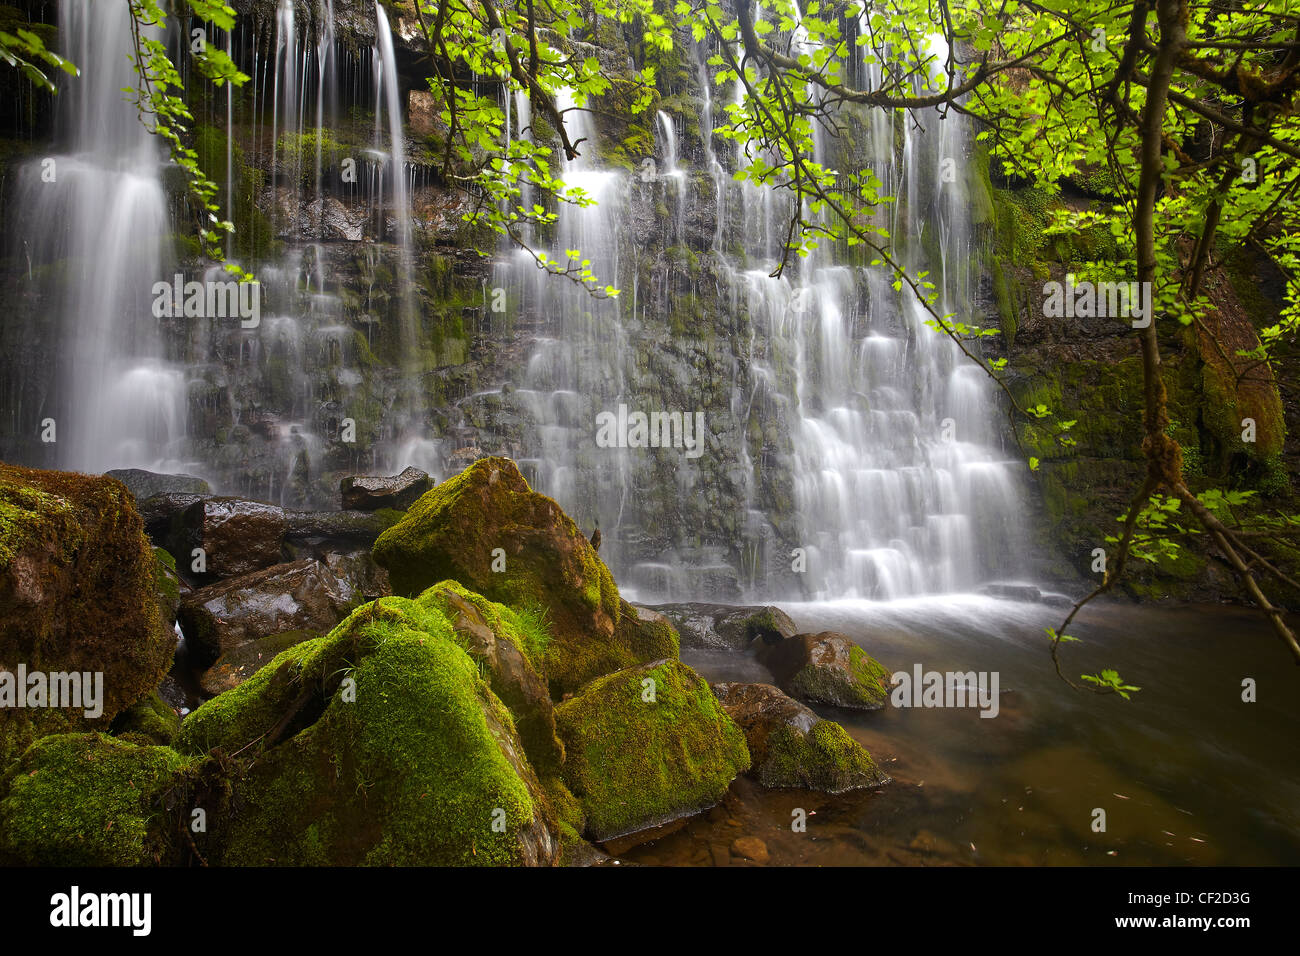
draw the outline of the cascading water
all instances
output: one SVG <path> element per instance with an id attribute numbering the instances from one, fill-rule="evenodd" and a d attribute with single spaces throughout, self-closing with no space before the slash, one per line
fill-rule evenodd
<path id="1" fill-rule="evenodd" d="M 59 105 L 59 124 L 67 152 L 35 161 L 22 170 L 18 193 L 22 216 L 18 237 L 31 262 L 30 280 L 57 329 L 55 384 L 35 420 L 54 419 L 55 461 L 63 468 L 101 470 L 117 467 L 174 468 L 186 430 L 186 397 L 183 372 L 165 360 L 157 320 L 152 312 L 154 282 L 171 279 L 173 257 L 167 199 L 160 180 L 162 153 L 158 142 L 143 126 L 121 89 L 134 85 L 135 75 L 127 54 L 132 49 L 129 17 L 125 4 L 63 0 L 60 11 L 63 52 L 82 70 L 80 79 L 66 83 Z"/>
<path id="2" fill-rule="evenodd" d="M 526 250 L 507 251 L 507 259 L 496 269 L 496 279 L 519 304 L 519 310 L 540 320 L 539 334 L 518 388 L 491 391 L 475 399 L 516 403 L 536 424 L 536 435 L 521 448 L 520 462 L 537 488 L 561 502 L 579 521 L 617 527 L 629 487 L 627 449 L 590 447 L 597 412 L 616 409 L 620 400 L 626 400 L 625 373 L 627 346 L 619 300 L 594 295 L 569 279 L 549 276 Z M 595 203 L 584 208 L 572 203 L 559 203 L 554 231 L 552 259 L 576 250 L 604 283 L 619 276 L 620 220 L 627 179 L 613 171 L 599 169 L 589 158 L 599 137 L 586 112 L 576 108 L 571 92 L 561 91 L 556 98 L 573 141 L 585 139 L 577 159 L 562 162 L 561 178 L 567 189 L 579 189 Z M 526 98 L 517 98 L 515 112 L 519 119 L 515 135 L 531 135 Z M 618 561 L 619 543 L 616 535 L 608 535 L 607 560 Z"/>
<path id="3" fill-rule="evenodd" d="M 757 330 L 765 332 L 770 354 L 755 356 L 756 383 L 790 410 L 795 502 L 808 569 L 805 597 L 891 598 L 966 588 L 1008 569 L 1016 515 L 1016 464 L 1004 460 L 990 423 L 994 411 L 983 374 L 953 343 L 925 323 L 931 317 L 909 292 L 895 293 L 889 272 L 837 265 L 824 249 L 815 251 L 802 262 L 797 286 L 757 270 L 739 269 L 715 240 L 714 251 Z M 886 184 L 904 182 L 905 201 L 892 230 L 911 273 L 928 268 L 939 291 L 939 315 L 969 313 L 972 261 L 967 202 L 957 177 L 943 176 L 944 162 L 958 163 L 965 154 L 964 130 L 955 114 L 944 118 L 930 111 L 902 120 L 902 157 L 877 145 L 878 177 Z M 777 257 L 789 207 L 747 184 L 739 189 L 751 255 Z M 874 110 L 873 140 L 893 146 L 893 128 Z M 824 161 L 822 139 L 814 135 L 817 161 Z M 796 29 L 794 46 L 804 42 Z"/>
<path id="4" fill-rule="evenodd" d="M 431 275 L 450 264 L 416 256 L 415 206 L 426 230 L 431 203 L 446 202 L 414 181 L 427 128 L 407 134 L 404 89 L 421 85 L 382 6 L 375 4 L 373 34 L 360 46 L 340 38 L 332 0 L 316 0 L 315 10 L 283 0 L 272 23 L 242 27 L 226 41 L 254 80 L 244 98 L 216 100 L 228 128 L 239 128 L 239 147 L 263 166 L 268 179 L 235 205 L 236 136 L 226 137 L 228 207 L 242 215 L 265 208 L 283 247 L 247 264 L 263 282 L 262 327 L 188 320 L 161 331 L 148 309 L 151 283 L 172 277 L 158 148 L 113 92 L 111 104 L 66 99 L 73 154 L 59 158 L 59 185 L 44 184 L 32 165 L 23 183 L 24 208 L 44 224 L 27 237 L 34 264 L 66 261 L 74 280 L 42 291 L 62 318 L 62 382 L 49 401 L 67 465 L 180 467 L 206 476 L 220 489 L 296 506 L 324 506 L 339 472 L 417 465 L 441 480 L 482 453 L 514 456 L 538 490 L 553 496 L 586 529 L 600 525 L 606 545 L 601 550 L 623 586 L 640 597 L 884 597 L 966 588 L 1006 573 L 1018 469 L 999 452 L 989 385 L 890 276 L 824 246 L 774 280 L 767 274 L 782 253 L 789 201 L 779 193 L 732 180 L 744 157 L 709 133 L 724 111 L 743 104 L 743 90 L 711 88 L 706 49 L 694 49 L 702 112 L 697 118 L 665 110 L 645 118 L 657 138 L 653 156 L 624 155 L 620 168 L 597 161 L 603 130 L 562 90 L 556 102 L 582 155 L 558 167 L 567 186 L 581 188 L 596 205 L 557 204 L 557 222 L 520 234 L 536 249 L 563 260 L 569 249 L 604 283 L 622 288 L 614 300 L 539 269 L 530 253 L 504 247 L 462 316 L 493 356 L 441 385 L 442 367 L 455 374 L 470 346 L 444 359 L 430 338 L 440 304 Z M 939 311 L 966 318 L 975 255 L 961 182 L 942 175 L 945 159 L 962 165 L 967 145 L 957 116 L 869 110 L 858 153 L 898 202 L 881 206 L 877 218 L 910 272 L 929 270 L 940 293 Z M 597 414 L 708 411 L 705 459 L 678 450 L 604 447 L 595 440 Z M 71 36 L 112 42 L 70 52 L 88 74 L 87 96 L 125 87 L 125 19 L 67 0 Z M 524 92 L 504 92 L 508 137 L 532 136 L 532 105 Z M 344 421 L 363 421 L 365 439 L 348 446 Z M 875 64 L 858 64 L 854 72 L 866 85 L 880 81 Z M 341 176 L 337 134 L 358 175 Z M 830 163 L 834 141 L 815 136 L 817 158 Z M 807 556 L 806 575 L 790 572 L 791 549 Z M 520 199 L 527 208 L 540 197 L 524 182 Z M 496 317 L 499 290 L 509 317 Z"/>

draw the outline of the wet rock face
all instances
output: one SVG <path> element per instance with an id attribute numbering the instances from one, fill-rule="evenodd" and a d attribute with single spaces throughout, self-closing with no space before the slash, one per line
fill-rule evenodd
<path id="1" fill-rule="evenodd" d="M 768 684 L 721 683 L 713 685 L 713 691 L 729 715 L 744 731 L 752 760 L 750 774 L 764 786 L 775 788 L 796 787 L 833 793 L 878 786 L 889 779 L 877 769 L 870 755 L 838 724 L 821 718 L 809 708 L 789 697 L 776 687 Z"/>
<path id="2" fill-rule="evenodd" d="M 127 488 L 113 478 L 23 468 L 0 464 L 0 669 L 13 675 L 20 664 L 29 672 L 102 673 L 101 716 L 86 717 L 88 707 L 48 706 L 16 708 L 12 699 L 0 711 L 0 766 L 40 734 L 107 727 L 112 718 L 159 684 L 171 663 L 176 641 L 160 615 L 155 559 Z"/>
<path id="3" fill-rule="evenodd" d="M 280 561 L 288 525 L 285 512 L 276 506 L 237 497 L 212 497 L 195 502 L 181 514 L 176 538 L 184 550 L 179 560 L 193 570 L 190 556 L 194 548 L 203 548 L 206 570 L 195 575 L 201 578 L 226 578 L 244 574 L 274 565 Z"/>
<path id="4" fill-rule="evenodd" d="M 802 700 L 855 709 L 881 709 L 888 698 L 889 673 L 846 635 L 828 631 L 815 634 L 798 634 L 775 643 L 759 645 L 759 659 L 773 674 L 779 686 L 789 694 Z"/>
<path id="5" fill-rule="evenodd" d="M 348 476 L 340 482 L 340 494 L 343 508 L 370 511 L 382 508 L 405 510 L 433 486 L 429 474 L 415 467 L 408 467 L 398 475 L 390 477 L 372 476 Z"/>
<path id="6" fill-rule="evenodd" d="M 656 605 L 653 610 L 665 616 L 675 625 L 681 636 L 682 646 L 695 649 L 745 650 L 757 639 L 771 644 L 795 635 L 799 629 L 784 611 L 775 606 L 755 607 L 737 607 L 730 605 L 698 603 Z"/>
<path id="7" fill-rule="evenodd" d="M 358 595 L 349 583 L 339 579 L 327 565 L 313 559 L 302 559 L 226 580 L 191 592 L 182 600 L 178 615 L 192 659 L 199 666 L 210 665 L 223 655 L 257 639 L 292 630 L 329 631 L 357 603 Z"/>
<path id="8" fill-rule="evenodd" d="M 295 630 L 268 636 L 239 646 L 225 653 L 200 677 L 199 684 L 204 693 L 215 696 L 237 687 L 274 659 L 282 651 L 305 641 L 320 637 L 318 632 Z"/>
<path id="9" fill-rule="evenodd" d="M 171 537 L 175 524 L 181 515 L 192 506 L 210 496 L 202 494 L 183 492 L 162 492 L 143 499 L 137 497 L 137 509 L 141 516 L 146 534 L 157 546 L 168 547 L 172 544 Z M 179 544 L 175 550 L 181 551 Z"/>
<path id="10" fill-rule="evenodd" d="M 211 494 L 212 490 L 207 481 L 195 476 L 183 474 L 162 474 L 139 469 L 119 469 L 107 471 L 105 476 L 115 478 L 123 483 L 138 501 L 143 501 L 157 494 L 189 494 L 206 495 Z"/>

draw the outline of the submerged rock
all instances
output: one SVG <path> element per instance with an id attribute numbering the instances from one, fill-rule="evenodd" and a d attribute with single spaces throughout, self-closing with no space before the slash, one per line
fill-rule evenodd
<path id="1" fill-rule="evenodd" d="M 759 659 L 771 671 L 779 686 L 788 693 L 802 700 L 855 709 L 880 709 L 888 698 L 890 674 L 847 636 L 834 632 L 822 632 L 817 634 L 799 634 L 774 644 L 760 646 Z"/>
<path id="2" fill-rule="evenodd" d="M 349 476 L 341 480 L 339 489 L 343 509 L 370 511 L 385 509 L 405 510 L 434 485 L 426 472 L 414 467 L 408 467 L 399 474 L 391 477 L 373 476 Z"/>
<path id="3" fill-rule="evenodd" d="M 547 865 L 555 862 L 560 848 L 546 813 L 547 798 L 526 759 L 510 714 L 483 679 L 473 658 L 457 645 L 455 629 L 443 614 L 429 603 L 388 597 L 358 609 L 328 636 L 290 647 L 238 687 L 207 702 L 183 722 L 176 749 L 189 755 L 219 749 L 237 761 L 229 807 L 205 843 L 209 861 L 228 865 Z"/>
<path id="4" fill-rule="evenodd" d="M 656 606 L 652 609 L 667 617 L 676 627 L 681 635 L 682 645 L 694 649 L 745 650 L 756 640 L 773 643 L 796 634 L 799 629 L 784 611 L 774 606 L 750 607 L 703 603 L 680 603 Z"/>
<path id="5" fill-rule="evenodd" d="M 169 668 L 177 641 L 160 614 L 155 560 L 128 490 L 113 478 L 23 468 L 0 464 L 0 670 L 10 675 L 9 698 L 0 709 L 0 767 L 19 755 L 30 741 L 45 734 L 85 728 L 106 728 L 113 717 L 158 685 Z M 12 674 L 23 664 L 28 674 L 69 672 L 81 675 L 102 674 L 102 716 L 86 717 L 90 704 L 83 689 L 82 706 L 58 705 L 43 695 L 40 706 L 16 708 L 16 693 L 28 694 L 29 688 L 16 688 Z"/>
<path id="6" fill-rule="evenodd" d="M 750 773 L 766 788 L 801 788 L 833 793 L 878 786 L 889 780 L 879 770 L 870 755 L 837 723 L 822 719 L 810 709 L 768 684 L 718 683 L 712 688 L 727 713 L 744 731 L 752 762 Z"/>
<path id="7" fill-rule="evenodd" d="M 556 708 L 557 725 L 566 750 L 565 781 L 586 812 L 588 833 L 601 842 L 648 828 L 706 809 L 719 801 L 736 775 L 751 766 L 744 735 L 723 709 L 705 683 L 692 669 L 677 661 L 664 660 L 626 669 L 594 680 Z"/>
<path id="8" fill-rule="evenodd" d="M 353 588 L 336 576 L 324 563 L 309 558 L 267 568 L 191 591 L 182 599 L 178 615 L 193 662 L 200 667 L 209 666 L 224 654 L 259 638 L 294 630 L 328 631 L 356 605 L 358 596 Z"/>
<path id="9" fill-rule="evenodd" d="M 288 526 L 285 512 L 276 506 L 237 497 L 211 497 L 196 501 L 179 515 L 178 543 L 182 553 L 176 555 L 200 578 L 227 578 L 249 573 L 276 564 L 282 560 L 282 549 Z M 189 558 L 195 547 L 203 549 L 206 571 L 196 572 Z"/>
<path id="10" fill-rule="evenodd" d="M 182 786 L 190 761 L 166 747 L 139 745 L 97 733 L 48 736 L 33 745 L 0 783 L 0 863 L 7 865 L 60 866 L 137 866 L 176 862 L 176 828 L 170 825 L 169 814 L 179 806 L 172 793 Z"/>
<path id="11" fill-rule="evenodd" d="M 573 691 L 592 678 L 654 658 L 639 654 L 633 645 L 633 628 L 618 628 L 624 606 L 611 575 L 586 538 L 555 501 L 532 490 L 512 460 L 496 457 L 479 460 L 459 475 L 437 486 L 414 503 L 402 520 L 381 535 L 372 550 L 376 560 L 388 570 L 395 593 L 412 596 L 441 581 L 451 579 L 496 602 L 521 610 L 546 611 L 552 636 L 543 667 L 553 697 Z"/>

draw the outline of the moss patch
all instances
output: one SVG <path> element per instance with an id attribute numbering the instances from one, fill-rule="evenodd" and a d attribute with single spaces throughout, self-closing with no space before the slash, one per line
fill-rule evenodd
<path id="1" fill-rule="evenodd" d="M 137 745 L 95 733 L 50 736 L 35 743 L 7 776 L 6 796 L 0 802 L 0 856 L 9 864 L 53 866 L 125 866 L 152 865 L 170 853 L 164 796 L 183 783 L 183 774 L 190 762 L 169 748 Z"/>
<path id="2" fill-rule="evenodd" d="M 662 823 L 716 804 L 736 775 L 749 768 L 750 760 L 743 733 L 723 710 L 706 683 L 688 667 L 676 661 L 661 661 L 600 677 L 556 709 L 557 725 L 566 747 L 565 781 L 586 812 L 588 830 L 595 839 L 609 839 Z M 653 702 L 645 699 L 652 686 Z"/>

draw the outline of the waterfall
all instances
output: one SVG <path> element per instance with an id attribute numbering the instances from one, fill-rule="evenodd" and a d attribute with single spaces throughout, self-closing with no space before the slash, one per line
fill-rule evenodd
<path id="1" fill-rule="evenodd" d="M 611 561 L 619 551 L 618 537 L 607 532 L 619 523 L 628 487 L 626 449 L 589 449 L 596 414 L 625 399 L 624 363 L 627 348 L 619 300 L 597 297 L 568 279 L 548 276 L 526 251 L 514 251 L 501 278 L 513 289 L 521 311 L 540 323 L 539 333 L 519 385 L 507 399 L 518 403 L 537 424 L 536 442 L 525 448 L 521 461 L 538 489 L 562 502 L 581 524 L 605 526 Z M 599 135 L 586 112 L 577 108 L 570 90 L 561 90 L 555 104 L 564 114 L 571 141 L 585 139 L 577 159 L 562 161 L 561 178 L 567 189 L 579 189 L 596 204 L 585 208 L 559 202 L 550 257 L 563 260 L 571 249 L 580 253 L 603 283 L 615 284 L 619 273 L 620 223 L 626 182 L 622 174 L 601 168 L 591 160 Z M 518 103 L 523 124 L 525 98 Z"/>
<path id="2" fill-rule="evenodd" d="M 16 191 L 21 214 L 16 239 L 30 255 L 32 283 L 56 336 L 54 382 L 36 420 L 54 419 L 54 459 L 60 467 L 95 471 L 118 467 L 168 467 L 186 430 L 186 396 L 182 371 L 164 360 L 159 324 L 152 311 L 154 282 L 171 279 L 173 257 L 167 201 L 160 179 L 162 156 L 158 141 L 148 133 L 121 89 L 134 86 L 135 75 L 127 56 L 132 48 L 129 15 L 125 4 L 62 0 L 60 7 L 62 52 L 80 67 L 81 78 L 65 82 L 58 103 L 61 153 L 32 161 L 22 169 Z M 37 420 L 24 425 L 36 432 Z"/>
<path id="3" fill-rule="evenodd" d="M 335 0 L 315 0 L 316 14 L 282 0 L 266 25 L 241 24 L 227 44 L 254 79 L 245 99 L 224 94 L 225 123 L 244 126 L 226 141 L 271 173 L 253 199 L 270 217 L 282 251 L 253 263 L 265 295 L 260 329 L 206 320 L 158 321 L 149 310 L 151 284 L 174 274 L 167 200 L 159 183 L 160 150 L 116 91 L 131 84 L 125 12 L 84 0 L 65 0 L 65 46 L 86 75 L 60 99 L 67 152 L 57 157 L 57 184 L 41 181 L 42 164 L 29 164 L 19 185 L 24 247 L 42 306 L 57 318 L 57 388 L 24 387 L 24 429 L 47 416 L 57 419 L 59 463 L 94 470 L 129 465 L 203 473 L 217 488 L 298 506 L 326 507 L 342 472 L 420 467 L 441 480 L 483 453 L 513 456 L 536 489 L 555 498 L 586 531 L 602 527 L 602 555 L 631 595 L 653 598 L 896 597 L 966 589 L 1013 572 L 1020 465 L 1001 450 L 993 387 L 886 270 L 828 242 L 772 279 L 792 210 L 789 193 L 734 180 L 733 172 L 752 158 L 711 129 L 745 101 L 742 84 L 713 87 L 704 44 L 692 47 L 698 114 L 667 108 L 631 119 L 639 135 L 622 143 L 565 89 L 555 94 L 579 157 L 554 156 L 561 181 L 595 203 L 555 202 L 523 180 L 519 203 L 550 202 L 557 221 L 518 231 L 532 250 L 545 253 L 623 291 L 611 299 L 538 267 L 533 254 L 504 240 L 482 272 L 447 251 L 448 227 L 466 206 L 416 181 L 427 128 L 407 141 L 404 94 L 423 68 L 375 2 L 373 44 L 349 46 L 356 24 L 335 18 Z M 971 144 L 961 115 L 863 110 L 852 160 L 869 165 L 894 201 L 873 214 L 911 274 L 927 270 L 939 293 L 938 311 L 970 322 L 976 273 L 964 173 Z M 621 411 L 708 414 L 702 458 L 667 449 L 602 446 L 597 416 Z M 535 136 L 530 95 L 484 83 L 478 95 L 500 95 L 507 139 Z M 837 137 L 817 131 L 813 158 L 832 167 L 844 159 Z M 796 52 L 811 51 L 796 12 L 783 40 Z M 358 175 L 343 179 L 329 136 L 341 139 Z M 852 74 L 875 86 L 881 68 L 854 55 Z M 234 203 L 236 164 L 227 159 L 227 202 Z M 220 269 L 204 263 L 188 270 L 220 280 Z M 457 338 L 449 352 L 436 340 L 447 326 Z M 344 421 L 358 426 L 359 438 L 343 439 Z M 314 156 L 301 136 L 315 130 Z"/>

